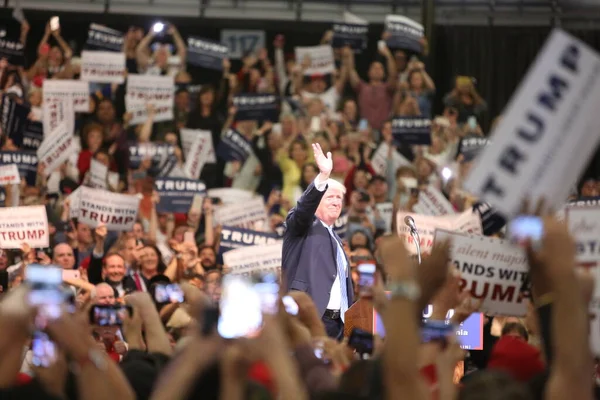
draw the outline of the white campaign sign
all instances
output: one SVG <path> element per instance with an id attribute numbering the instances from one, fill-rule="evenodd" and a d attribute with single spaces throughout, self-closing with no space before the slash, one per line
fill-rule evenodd
<path id="1" fill-rule="evenodd" d="M 208 197 L 215 198 L 219 198 L 225 205 L 229 204 L 233 204 L 242 203 L 255 198 L 255 194 L 250 191 L 234 188 L 217 188 L 213 189 L 208 189 Z"/>
<path id="2" fill-rule="evenodd" d="M 145 122 L 147 115 L 147 105 L 152 104 L 155 108 L 155 113 L 154 122 L 168 121 L 173 119 L 174 92 L 174 78 L 170 76 L 158 76 L 131 74 L 127 78 L 127 91 L 125 99 L 127 111 L 132 113 L 133 117 L 130 123 L 134 125 Z"/>
<path id="3" fill-rule="evenodd" d="M 199 179 L 202 169 L 208 158 L 208 154 L 211 149 L 208 145 L 208 143 L 205 136 L 197 136 L 186 158 L 186 162 L 184 166 L 184 171 L 189 179 Z"/>
<path id="4" fill-rule="evenodd" d="M 206 161 L 208 163 L 216 163 L 216 156 L 214 150 L 212 138 L 212 134 L 210 131 L 206 130 L 184 129 L 180 129 L 180 135 L 182 143 L 182 148 L 184 156 L 187 157 L 191 147 L 194 142 L 198 136 L 203 136 L 206 143 L 210 147 Z"/>
<path id="5" fill-rule="evenodd" d="M 57 99 L 66 99 L 72 101 L 73 109 L 76 112 L 89 112 L 89 98 L 90 92 L 89 87 L 89 83 L 85 81 L 73 80 L 53 80 L 45 79 L 43 83 L 43 99 L 44 103 Z"/>
<path id="6" fill-rule="evenodd" d="M 455 214 L 454 208 L 450 202 L 445 197 L 435 186 L 430 185 L 426 188 L 419 191 L 419 200 L 416 206 L 420 213 L 427 215 L 432 215 L 434 216 L 450 214 Z"/>
<path id="7" fill-rule="evenodd" d="M 43 132 L 45 137 L 49 136 L 63 121 L 65 124 L 67 131 L 72 133 L 74 132 L 75 118 L 75 112 L 73 108 L 73 101 L 67 98 L 53 98 L 47 101 L 45 100 L 42 108 L 43 114 Z"/>
<path id="8" fill-rule="evenodd" d="M 371 164 L 376 173 L 380 175 L 387 176 L 388 157 L 389 151 L 389 145 L 383 141 L 376 150 L 373 155 L 371 160 Z M 391 162 L 394 171 L 396 171 L 399 167 L 404 166 L 411 166 L 411 163 L 404 156 L 397 152 L 393 147 L 391 157 L 392 157 Z"/>
<path id="9" fill-rule="evenodd" d="M 229 48 L 229 53 L 228 57 L 231 59 L 242 59 L 247 54 L 255 54 L 260 48 L 266 48 L 266 33 L 262 30 L 235 30 L 225 29 L 221 31 L 220 42 Z"/>
<path id="10" fill-rule="evenodd" d="M 4 165 L 0 166 L 0 186 L 10 185 L 15 184 L 19 184 L 21 181 L 17 165 L 15 164 Z"/>
<path id="11" fill-rule="evenodd" d="M 46 210 L 45 206 L 24 206 L 20 207 L 0 208 L 0 248 L 5 249 L 20 249 L 22 244 L 26 243 L 32 248 L 44 248 L 49 246 L 49 231 Z"/>
<path id="12" fill-rule="evenodd" d="M 45 165 L 45 174 L 49 175 L 63 164 L 74 153 L 78 151 L 79 146 L 75 137 L 72 132 L 68 132 L 66 128 L 66 123 L 64 120 L 49 136 L 45 137 L 37 151 L 38 165 Z"/>
<path id="13" fill-rule="evenodd" d="M 240 227 L 240 228 L 253 229 L 256 222 L 263 222 L 267 221 L 267 215 L 263 198 L 259 197 L 250 200 L 246 200 L 240 203 L 228 204 L 218 207 L 215 211 L 215 220 L 223 226 Z"/>
<path id="14" fill-rule="evenodd" d="M 569 230 L 575 239 L 577 244 L 577 261 L 581 263 L 596 263 L 600 262 L 600 207 L 570 207 L 566 209 L 566 216 Z"/>
<path id="15" fill-rule="evenodd" d="M 264 245 L 242 247 L 228 251 L 223 254 L 223 260 L 224 264 L 231 269 L 230 275 L 250 275 L 256 273 L 268 273 L 273 272 L 279 274 L 281 266 L 282 245 L 282 241 L 278 241 L 277 243 Z"/>
<path id="16" fill-rule="evenodd" d="M 407 216 L 411 216 L 414 220 L 420 240 L 420 247 L 422 254 L 426 254 L 430 253 L 433 246 L 434 234 L 437 229 L 441 229 L 445 230 L 478 235 L 482 235 L 481 221 L 477 212 L 468 210 L 460 214 L 439 216 L 428 216 L 400 211 L 396 213 L 398 235 L 403 238 L 408 250 L 413 254 L 417 254 L 416 247 L 410 232 L 410 228 L 405 224 L 404 219 Z"/>
<path id="17" fill-rule="evenodd" d="M 95 188 L 106 190 L 107 189 L 107 185 L 108 167 L 96 160 L 92 159 L 90 164 L 89 175 L 89 181 L 88 183 L 90 187 Z"/>
<path id="18" fill-rule="evenodd" d="M 101 224 L 105 225 L 109 231 L 128 231 L 132 229 L 136 220 L 140 199 L 134 195 L 126 195 L 114 193 L 102 190 L 85 187 L 80 187 L 79 194 L 78 220 L 94 228 Z"/>
<path id="19" fill-rule="evenodd" d="M 492 315 L 525 316 L 527 311 L 527 302 L 521 294 L 520 289 L 527 280 L 528 272 L 528 262 L 526 253 L 522 248 L 513 245 L 508 241 L 496 238 L 461 234 L 437 229 L 435 233 L 435 242 L 451 239 L 451 257 L 453 265 L 461 272 L 461 289 L 468 289 L 472 296 L 483 301 L 481 311 Z"/>
<path id="20" fill-rule="evenodd" d="M 91 82 L 123 84 L 125 79 L 124 74 L 126 70 L 126 58 L 124 53 L 111 52 L 105 51 L 82 51 L 81 80 Z"/>
<path id="21" fill-rule="evenodd" d="M 555 29 L 508 105 L 498 126 L 492 134 L 492 141 L 478 158 L 465 183 L 465 189 L 493 205 L 498 211 L 507 216 L 513 216 L 519 212 L 522 200 L 527 195 L 534 204 L 541 198 L 545 198 L 548 206 L 558 209 L 568 197 L 570 187 L 578 178 L 598 144 L 597 107 L 600 102 L 600 56 L 584 43 L 559 29 Z"/>
<path id="22" fill-rule="evenodd" d="M 300 64 L 304 62 L 305 57 L 309 57 L 311 61 L 310 65 L 311 66 L 304 71 L 304 75 L 323 74 L 332 74 L 335 70 L 335 65 L 333 51 L 332 47 L 328 45 L 318 45 L 320 46 L 302 47 L 295 47 L 295 56 Z"/>

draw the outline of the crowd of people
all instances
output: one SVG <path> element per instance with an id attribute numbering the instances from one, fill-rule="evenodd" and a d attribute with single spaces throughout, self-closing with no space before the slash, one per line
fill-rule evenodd
<path id="1" fill-rule="evenodd" d="M 433 106 L 437 87 L 427 72 L 427 40 L 422 40 L 423 53 L 380 45 L 367 71 L 356 71 L 354 51 L 348 47 L 335 48 L 335 73 L 305 75 L 311 58 L 296 60 L 286 52 L 284 36 L 278 36 L 271 47 L 244 55 L 238 72 L 225 57 L 220 79 L 193 92 L 194 81 L 186 62 L 187 45 L 175 26 L 166 24 L 165 37 L 153 44 L 156 33 L 132 26 L 126 33 L 123 46 L 128 74 L 174 77 L 173 121 L 154 122 L 154 109 L 149 104 L 147 121 L 133 126 L 125 105 L 126 85 L 94 85 L 88 112 L 75 113 L 74 133 L 80 142 L 80 153 L 49 174 L 40 165 L 35 184 L 4 185 L 4 207 L 40 205 L 46 206 L 51 246 L 39 250 L 24 242 L 21 250 L 0 249 L 0 271 L 3 277 L 0 310 L 0 398 L 71 399 L 279 398 L 284 399 L 333 398 L 348 399 L 592 399 L 595 386 L 593 359 L 589 349 L 587 304 L 592 296 L 592 276 L 575 269 L 575 245 L 565 226 L 541 206 L 523 211 L 544 217 L 545 234 L 541 245 L 527 248 L 533 294 L 528 317 L 486 316 L 483 350 L 463 351 L 454 335 L 423 344 L 421 310 L 433 303 L 433 320 L 444 320 L 449 309 L 454 310 L 453 323 L 459 324 L 477 310 L 477 302 L 459 289 L 459 277 L 449 263 L 449 243 L 437 243 L 418 268 L 397 231 L 396 218 L 384 218 L 378 205 L 389 204 L 393 211 L 415 211 L 420 191 L 432 186 L 444 194 L 456 212 L 479 208 L 479 200 L 461 188 L 479 150 L 484 149 L 486 134 L 480 124 L 488 109 L 473 77 L 457 76 L 454 88 L 443 97 L 443 111 Z M 282 304 L 276 313 L 264 315 L 264 323 L 257 337 L 225 341 L 215 330 L 214 313 L 222 294 L 223 279 L 231 272 L 220 252 L 221 225 L 215 216 L 224 199 L 206 196 L 199 213 L 157 213 L 156 174 L 149 159 L 131 169 L 129 146 L 149 143 L 174 145 L 178 166 L 186 163 L 180 129 L 209 130 L 216 150 L 225 132 L 233 128 L 252 144 L 251 161 L 224 160 L 218 155 L 203 167 L 200 178 L 207 189 L 236 188 L 263 198 L 269 222 L 254 229 L 283 236 L 287 214 L 324 169 L 318 158 L 331 152 L 332 168 L 326 173 L 341 185 L 347 225 L 342 237 L 356 299 L 361 297 L 357 265 L 366 260 L 377 260 L 377 277 L 368 297 L 385 323 L 386 339 L 376 337 L 369 357 L 328 334 L 320 305 L 303 290 L 287 292 L 298 308 L 294 316 Z M 0 91 L 14 101 L 32 108 L 28 120 L 43 120 L 43 81 L 80 78 L 80 55 L 74 54 L 65 38 L 49 24 L 37 47 L 37 59 L 22 66 L 0 61 Z M 141 197 L 138 218 L 130 232 L 113 232 L 104 225 L 91 226 L 71 217 L 72 191 L 88 184 L 92 159 L 104 165 L 119 178 L 107 190 Z M 32 334 L 32 322 L 42 305 L 30 305 L 27 268 L 31 265 L 59 266 L 63 271 L 63 286 L 73 297 Z M 232 98 L 239 93 L 276 94 L 281 100 L 279 121 L 238 120 Z M 393 134 L 392 117 L 423 117 L 431 120 L 431 144 L 417 146 L 396 141 Z M 414 281 L 420 290 L 386 298 L 384 281 Z M 599 197 L 600 182 L 587 178 L 573 197 Z M 106 315 L 94 307 L 127 305 L 130 312 Z M 22 151 L 7 135 L 1 135 L 1 151 Z M 33 45 L 26 20 L 21 25 L 21 44 Z M 503 224 L 496 224 L 484 234 L 501 237 Z M 36 359 L 45 350 L 53 361 L 43 366 Z M 320 44 L 331 44 L 334 33 L 327 31 Z M 291 288 L 282 279 L 282 296 Z M 466 143 L 478 138 L 475 150 Z M 166 300 L 156 301 L 157 288 Z M 455 368 L 464 365 L 457 378 Z"/>

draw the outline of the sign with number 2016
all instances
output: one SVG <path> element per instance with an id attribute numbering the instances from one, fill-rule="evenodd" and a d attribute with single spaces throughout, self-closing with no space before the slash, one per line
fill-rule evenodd
<path id="1" fill-rule="evenodd" d="M 221 43 L 229 48 L 229 59 L 240 59 L 249 53 L 254 53 L 258 50 L 266 47 L 265 31 L 259 30 L 221 30 Z"/>

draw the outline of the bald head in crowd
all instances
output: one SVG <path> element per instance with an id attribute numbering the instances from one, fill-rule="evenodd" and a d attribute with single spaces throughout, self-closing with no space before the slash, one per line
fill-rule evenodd
<path id="1" fill-rule="evenodd" d="M 114 305 L 116 301 L 115 296 L 115 292 L 112 286 L 106 283 L 101 283 L 95 286 L 95 292 L 94 303 L 100 305 Z"/>
<path id="2" fill-rule="evenodd" d="M 68 244 L 64 243 L 60 243 L 55 246 L 53 250 L 53 263 L 60 266 L 64 269 L 75 269 L 75 259 L 73 250 Z"/>

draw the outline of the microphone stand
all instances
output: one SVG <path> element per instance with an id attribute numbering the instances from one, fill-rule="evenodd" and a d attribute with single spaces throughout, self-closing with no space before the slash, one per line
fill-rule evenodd
<path id="1" fill-rule="evenodd" d="M 420 238 L 418 233 L 416 229 L 415 229 L 410 228 L 410 233 L 414 241 L 417 252 L 417 257 L 419 266 L 421 263 L 421 255 L 420 242 Z"/>

